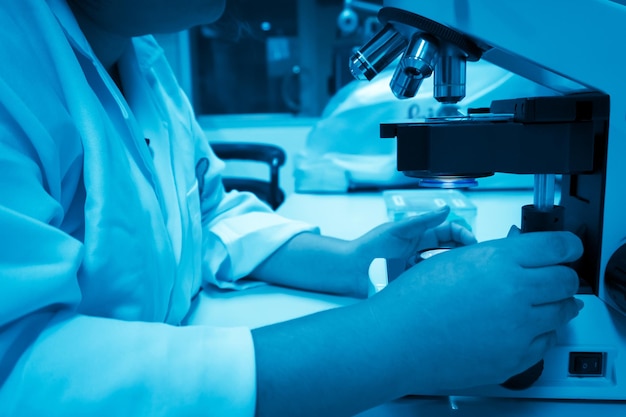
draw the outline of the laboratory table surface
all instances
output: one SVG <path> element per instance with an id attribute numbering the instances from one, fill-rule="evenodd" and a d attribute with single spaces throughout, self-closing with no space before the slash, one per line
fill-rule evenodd
<path id="1" fill-rule="evenodd" d="M 438 417 L 442 416 L 471 417 L 477 416 L 484 417 L 553 417 L 557 416 L 580 417 L 596 414 L 605 417 L 626 417 L 626 402 L 614 401 L 586 401 L 467 397 L 430 397 L 412 396 L 399 399 L 359 414 L 359 417 Z M 359 301 L 351 298 L 305 292 L 267 285 L 239 291 L 206 290 L 201 293 L 194 313 L 189 322 L 227 326 L 243 325 L 253 328 L 353 303 Z M 323 234 L 344 239 L 355 238 L 389 219 L 381 192 L 366 193 L 324 194 L 291 194 L 277 211 L 282 215 L 319 226 Z M 470 191 L 465 194 L 477 208 L 474 232 L 479 241 L 501 238 L 505 237 L 512 225 L 520 226 L 521 206 L 532 203 L 533 196 L 531 190 Z"/>

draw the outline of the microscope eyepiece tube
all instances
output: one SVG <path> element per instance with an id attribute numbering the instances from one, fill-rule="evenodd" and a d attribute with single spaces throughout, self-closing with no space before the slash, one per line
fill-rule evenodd
<path id="1" fill-rule="evenodd" d="M 439 50 L 439 54 L 435 68 L 433 96 L 438 102 L 445 103 L 456 103 L 462 100 L 466 94 L 466 56 L 455 46 L 447 43 L 440 46 Z"/>
<path id="2" fill-rule="evenodd" d="M 434 40 L 421 33 L 415 33 L 412 38 L 398 65 L 390 83 L 391 90 L 397 98 L 402 99 L 414 97 L 419 89 L 423 80 L 433 74 L 433 65 L 438 55 L 438 47 Z"/>
<path id="3" fill-rule="evenodd" d="M 388 23 L 368 42 L 361 48 L 354 53 L 350 59 L 350 70 L 354 77 L 359 80 L 371 80 L 379 73 L 387 67 L 406 48 L 407 42 L 406 38 L 397 31 L 392 25 Z"/>

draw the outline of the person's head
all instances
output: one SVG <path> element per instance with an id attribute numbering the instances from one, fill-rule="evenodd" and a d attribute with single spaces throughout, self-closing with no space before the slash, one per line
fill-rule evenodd
<path id="1" fill-rule="evenodd" d="M 121 36 L 137 36 L 156 33 L 174 32 L 186 29 L 196 25 L 212 23 L 219 19 L 225 8 L 226 0 L 67 0 L 75 12 L 90 20 L 102 30 Z"/>

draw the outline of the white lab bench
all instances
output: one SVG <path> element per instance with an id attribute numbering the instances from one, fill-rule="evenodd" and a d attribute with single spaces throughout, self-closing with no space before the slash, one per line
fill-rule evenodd
<path id="1" fill-rule="evenodd" d="M 615 402 L 518 399 L 466 397 L 416 397 L 403 398 L 361 413 L 358 417 L 439 417 L 444 416 L 467 417 L 554 417 L 558 416 L 581 417 L 597 414 L 606 417 L 626 417 L 626 402 Z M 239 292 L 225 292 L 215 291 L 202 293 L 195 315 L 195 320 L 216 325 L 242 325 L 255 327 L 357 302 L 353 299 L 313 293 L 309 293 L 271 286 L 263 286 Z M 373 227 L 388 220 L 384 201 L 381 193 L 356 193 L 352 194 L 291 194 L 278 210 L 284 216 L 312 223 L 319 226 L 323 234 L 346 239 L 358 237 Z M 521 205 L 532 203 L 532 191 L 473 191 L 465 193 L 477 207 L 475 234 L 479 241 L 505 237 L 511 225 L 520 225 Z"/>

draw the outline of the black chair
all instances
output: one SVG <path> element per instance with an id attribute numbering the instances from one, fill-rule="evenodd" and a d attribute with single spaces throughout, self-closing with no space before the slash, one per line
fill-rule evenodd
<path id="1" fill-rule="evenodd" d="M 284 191 L 280 188 L 279 179 L 279 170 L 284 165 L 286 158 L 285 150 L 275 145 L 263 143 L 231 142 L 210 142 L 211 146 L 218 157 L 223 160 L 234 160 L 258 162 L 266 163 L 269 167 L 269 180 L 264 180 L 255 178 L 224 176 L 223 183 L 226 191 L 236 190 L 243 191 L 249 191 L 253 193 L 262 200 L 268 203 L 274 210 L 280 206 L 285 198 Z"/>

